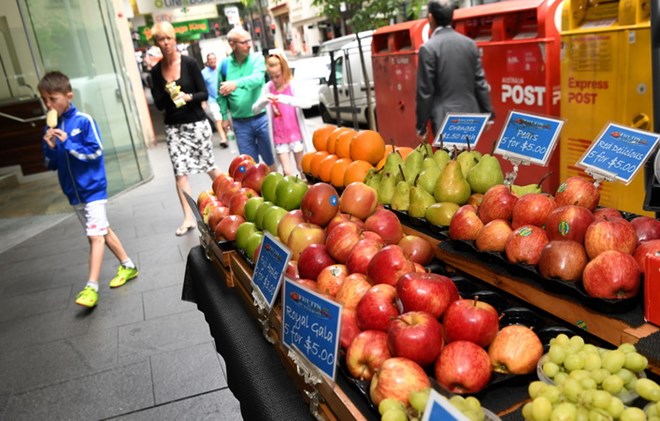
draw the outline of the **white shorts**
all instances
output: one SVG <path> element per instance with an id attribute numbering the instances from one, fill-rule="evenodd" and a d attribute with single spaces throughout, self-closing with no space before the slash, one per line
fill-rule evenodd
<path id="1" fill-rule="evenodd" d="M 108 232 L 109 224 L 106 213 L 106 206 L 107 200 L 99 200 L 83 204 L 79 204 L 73 206 L 76 213 L 85 230 L 88 237 L 95 236 L 105 236 Z"/>
<path id="2" fill-rule="evenodd" d="M 278 154 L 283 154 L 291 152 L 298 153 L 304 151 L 304 145 L 303 141 L 294 141 L 296 142 L 275 145 L 275 152 Z"/>
<path id="3" fill-rule="evenodd" d="M 207 101 L 207 105 L 205 111 L 208 116 L 213 120 L 216 121 L 222 121 L 222 116 L 219 105 L 215 102 L 213 102 Z"/>

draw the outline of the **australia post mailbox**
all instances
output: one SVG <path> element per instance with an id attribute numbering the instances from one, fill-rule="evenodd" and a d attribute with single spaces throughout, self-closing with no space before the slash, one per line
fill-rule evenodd
<path id="1" fill-rule="evenodd" d="M 429 26 L 427 18 L 378 28 L 373 34 L 372 47 L 372 61 L 378 130 L 387 143 L 394 143 L 400 146 L 418 146 L 415 125 L 415 104 L 418 51 L 423 42 L 428 39 Z"/>
<path id="2" fill-rule="evenodd" d="M 566 121 L 560 138 L 561 162 L 561 177 L 565 178 L 581 173 L 576 163 L 604 127 L 610 122 L 647 131 L 653 131 L 653 113 L 651 55 L 650 3 L 645 0 L 619 1 L 584 0 L 565 0 L 563 5 L 561 35 L 562 44 L 561 65 L 561 115 Z M 643 211 L 645 187 L 643 171 L 640 171 L 628 185 L 606 182 L 601 184 L 601 205 L 640 214 L 653 215 Z"/>
<path id="3" fill-rule="evenodd" d="M 561 0 L 511 0 L 455 10 L 453 21 L 456 30 L 475 40 L 482 54 L 482 62 L 491 91 L 491 99 L 495 116 L 494 126 L 482 133 L 477 150 L 489 154 L 502 132 L 509 111 L 513 109 L 522 112 L 534 113 L 556 118 L 560 116 L 560 44 L 558 22 L 561 11 L 558 6 Z M 554 172 L 543 183 L 543 191 L 554 193 L 559 183 L 559 152 L 557 147 L 549 160 L 548 169 L 534 165 L 520 167 L 515 184 L 527 184 L 538 182 L 549 170 Z M 513 166 L 506 161 L 501 160 L 503 172 L 510 172 Z"/>

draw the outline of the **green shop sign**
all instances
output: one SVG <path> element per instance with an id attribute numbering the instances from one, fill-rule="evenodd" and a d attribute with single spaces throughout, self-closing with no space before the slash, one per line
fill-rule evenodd
<path id="1" fill-rule="evenodd" d="M 172 25 L 173 26 L 178 40 L 180 41 L 198 38 L 201 33 L 208 33 L 210 28 L 208 20 L 204 19 L 199 20 L 180 22 L 173 22 Z M 139 26 L 138 30 L 141 41 L 147 42 L 151 41 L 151 27 L 147 26 Z"/>

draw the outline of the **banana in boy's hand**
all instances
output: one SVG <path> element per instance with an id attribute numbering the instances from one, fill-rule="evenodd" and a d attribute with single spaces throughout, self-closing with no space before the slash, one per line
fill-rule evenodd
<path id="1" fill-rule="evenodd" d="M 57 111 L 53 109 L 49 109 L 47 113 L 46 118 L 46 122 L 47 126 L 51 128 L 55 128 L 57 125 L 57 120 L 58 116 L 57 115 Z"/>

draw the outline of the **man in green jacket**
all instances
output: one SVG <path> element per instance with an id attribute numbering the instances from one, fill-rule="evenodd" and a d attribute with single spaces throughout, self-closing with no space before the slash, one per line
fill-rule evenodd
<path id="1" fill-rule="evenodd" d="M 251 45 L 251 38 L 249 33 L 242 28 L 231 29 L 227 36 L 233 53 L 221 64 L 219 75 L 218 102 L 223 118 L 222 126 L 226 133 L 232 124 L 235 134 L 240 154 L 249 154 L 258 162 L 259 158 L 273 169 L 277 169 L 268 130 L 268 120 L 264 110 L 257 114 L 252 113 L 252 106 L 260 96 L 262 88 L 265 82 L 265 64 L 264 57 L 258 53 L 250 53 Z M 227 115 L 231 113 L 231 123 Z"/>

